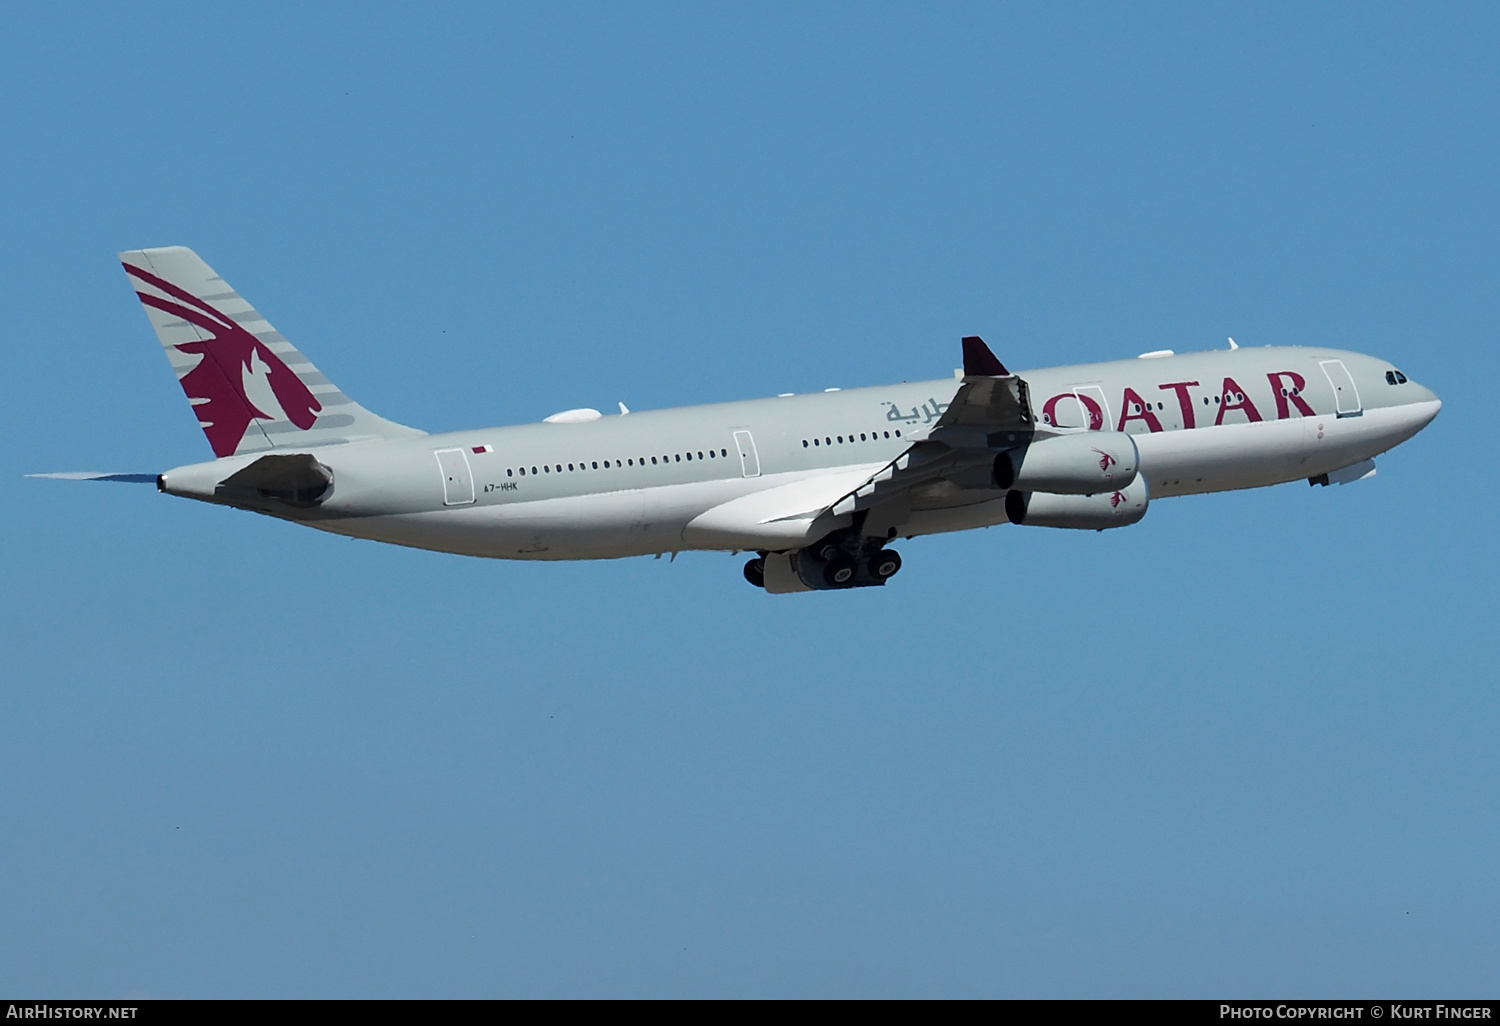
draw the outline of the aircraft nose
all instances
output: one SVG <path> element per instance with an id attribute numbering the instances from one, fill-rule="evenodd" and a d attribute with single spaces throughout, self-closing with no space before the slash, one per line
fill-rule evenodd
<path id="1" fill-rule="evenodd" d="M 1413 422 L 1414 430 L 1421 430 L 1434 420 L 1442 408 L 1442 401 L 1429 389 L 1412 381 L 1414 391 L 1410 393 L 1411 401 L 1406 404 L 1406 408 Z"/>

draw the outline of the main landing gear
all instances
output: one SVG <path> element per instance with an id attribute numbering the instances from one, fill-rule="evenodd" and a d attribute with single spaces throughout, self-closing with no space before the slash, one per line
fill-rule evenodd
<path id="1" fill-rule="evenodd" d="M 880 586 L 901 569 L 902 561 L 898 552 L 884 547 L 881 539 L 863 539 L 849 533 L 842 536 L 835 534 L 790 555 L 798 579 L 809 589 L 824 590 Z M 743 572 L 747 581 L 757 587 L 765 587 L 767 553 L 762 553 L 745 564 Z"/>

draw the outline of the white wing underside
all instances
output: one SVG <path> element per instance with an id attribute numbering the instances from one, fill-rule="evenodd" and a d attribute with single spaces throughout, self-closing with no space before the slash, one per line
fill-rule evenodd
<path id="1" fill-rule="evenodd" d="M 731 500 L 700 515 L 687 528 L 683 537 L 697 545 L 778 551 L 798 547 L 851 523 L 855 513 L 866 511 L 867 533 L 881 533 L 900 524 L 915 508 L 938 508 L 990 500 L 997 496 L 989 475 L 996 451 L 1034 435 L 1025 382 L 1012 376 L 967 378 L 941 417 L 901 455 L 888 463 L 843 468 Z"/>

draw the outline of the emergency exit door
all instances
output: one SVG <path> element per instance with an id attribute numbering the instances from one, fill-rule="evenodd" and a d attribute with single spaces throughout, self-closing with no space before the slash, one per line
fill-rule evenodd
<path id="1" fill-rule="evenodd" d="M 1336 404 L 1337 417 L 1342 418 L 1362 415 L 1362 405 L 1356 386 L 1348 370 L 1340 359 L 1320 361 L 1320 365 L 1333 388 Z"/>
<path id="2" fill-rule="evenodd" d="M 473 503 L 475 499 L 475 493 L 471 470 L 466 453 L 461 449 L 448 449 L 435 452 L 443 479 L 444 504 L 449 506 Z"/>
<path id="3" fill-rule="evenodd" d="M 758 455 L 751 432 L 747 430 L 735 430 L 733 434 L 742 467 L 742 476 L 748 478 L 758 477 L 761 473 Z"/>

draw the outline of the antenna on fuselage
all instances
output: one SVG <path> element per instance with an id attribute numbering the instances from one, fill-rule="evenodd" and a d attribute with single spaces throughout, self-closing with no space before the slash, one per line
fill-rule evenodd
<path id="1" fill-rule="evenodd" d="M 1231 350 L 1236 350 L 1239 348 L 1237 344 L 1232 337 L 1228 337 L 1228 342 Z"/>

